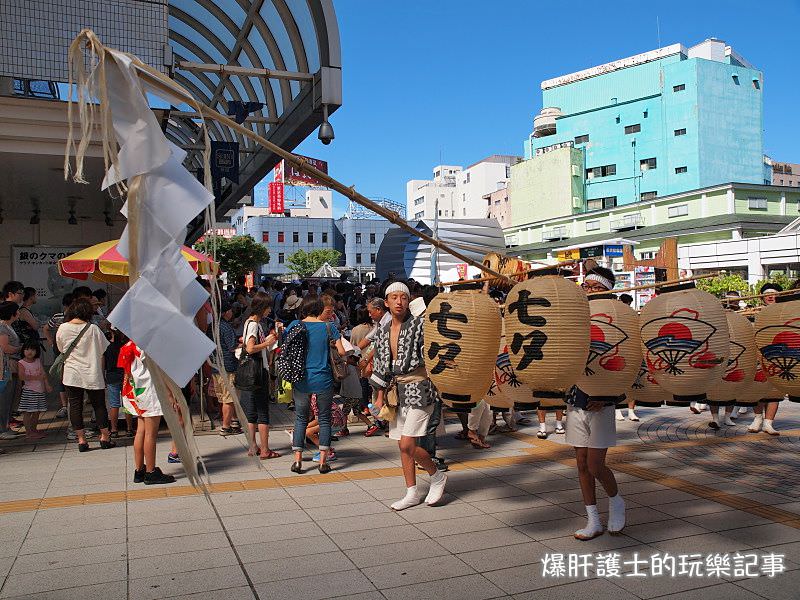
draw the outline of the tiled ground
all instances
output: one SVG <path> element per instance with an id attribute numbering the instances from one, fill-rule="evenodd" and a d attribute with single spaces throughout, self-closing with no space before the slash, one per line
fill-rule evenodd
<path id="1" fill-rule="evenodd" d="M 619 423 L 620 447 L 610 457 L 629 508 L 625 534 L 578 543 L 571 533 L 585 522 L 570 450 L 557 435 L 544 442 L 535 439 L 535 427 L 524 427 L 517 435 L 492 435 L 492 450 L 481 452 L 453 439 L 458 422 L 449 419 L 440 454 L 453 463 L 445 505 L 393 513 L 387 506 L 404 492 L 396 447 L 384 438 L 363 438 L 360 427 L 336 445 L 340 459 L 332 476 L 289 477 L 289 457 L 259 462 L 244 456 L 244 437 L 197 436 L 216 490 L 209 502 L 187 489 L 178 464 L 163 467 L 182 479 L 164 492 L 131 483 L 131 447 L 80 454 L 54 422 L 50 439 L 36 445 L 6 444 L 0 463 L 0 598 L 251 599 L 394 598 L 560 598 L 797 599 L 800 582 L 800 492 L 796 476 L 800 406 L 783 404 L 778 425 L 789 433 L 777 438 L 745 434 L 743 425 L 714 434 L 705 428 L 708 415 L 694 416 L 684 409 L 640 410 L 641 423 Z M 785 553 L 787 571 L 772 578 L 655 576 L 643 568 L 644 577 L 629 577 L 630 568 L 623 565 L 621 577 L 544 577 L 542 559 L 549 554 L 618 554 L 622 562 L 654 554 L 729 553 Z M 287 454 L 290 439 L 281 429 L 273 432 L 271 446 Z M 159 451 L 165 457 L 169 438 L 163 437 Z M 273 413 L 284 424 L 292 415 Z"/>

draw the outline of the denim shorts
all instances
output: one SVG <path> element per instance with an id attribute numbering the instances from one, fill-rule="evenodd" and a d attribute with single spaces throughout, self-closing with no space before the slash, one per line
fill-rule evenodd
<path id="1" fill-rule="evenodd" d="M 106 384 L 107 399 L 109 408 L 116 408 L 118 409 L 122 407 L 122 402 L 121 395 L 122 383 L 116 384 Z"/>

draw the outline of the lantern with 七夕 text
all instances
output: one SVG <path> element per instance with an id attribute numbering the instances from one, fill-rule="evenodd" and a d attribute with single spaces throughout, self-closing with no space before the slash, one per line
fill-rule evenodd
<path id="1" fill-rule="evenodd" d="M 729 346 L 730 350 L 724 375 L 718 383 L 707 395 L 708 403 L 714 405 L 731 405 L 750 386 L 754 379 L 756 368 L 756 353 L 753 327 L 746 317 L 734 311 L 726 311 L 726 316 L 729 334 Z"/>
<path id="2" fill-rule="evenodd" d="M 576 385 L 584 392 L 594 399 L 599 400 L 616 401 L 621 396 L 627 393 L 637 376 L 642 360 L 638 316 L 634 310 L 610 294 L 601 296 L 590 296 L 589 304 L 590 312 L 590 348 L 584 371 Z"/>
<path id="3" fill-rule="evenodd" d="M 573 282 L 557 275 L 542 275 L 513 286 L 506 300 L 506 329 L 512 366 L 520 380 L 533 390 L 534 401 L 539 400 L 541 408 L 563 408 L 566 393 L 579 378 L 585 367 L 585 359 L 589 351 L 589 302 L 583 290 Z"/>
<path id="4" fill-rule="evenodd" d="M 718 299 L 706 292 L 696 289 L 693 284 L 683 284 L 676 286 L 662 288 L 657 296 L 645 305 L 640 316 L 642 350 L 648 368 L 663 389 L 673 396 L 666 401 L 670 405 L 687 406 L 693 401 L 705 402 L 708 392 L 714 389 L 725 373 L 729 353 L 728 328 L 725 312 Z"/>
<path id="5" fill-rule="evenodd" d="M 653 375 L 648 371 L 646 362 L 642 360 L 636 377 L 630 389 L 626 395 L 635 402 L 635 406 L 648 407 L 660 407 L 664 404 L 667 394 L 658 384 Z"/>
<path id="6" fill-rule="evenodd" d="M 791 401 L 800 402 L 800 293 L 778 297 L 775 304 L 765 306 L 756 317 L 754 325 L 756 345 L 760 354 L 760 362 L 771 383 L 779 390 L 788 395 Z"/>
<path id="7" fill-rule="evenodd" d="M 444 402 L 455 408 L 470 409 L 486 396 L 494 375 L 495 359 L 500 341 L 501 327 L 500 308 L 488 295 L 475 291 L 457 291 L 438 295 L 430 302 L 424 317 L 424 357 L 428 375 L 439 391 Z"/>

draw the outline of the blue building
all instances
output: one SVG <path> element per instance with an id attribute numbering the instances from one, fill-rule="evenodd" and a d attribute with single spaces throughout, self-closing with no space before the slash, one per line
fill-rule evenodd
<path id="1" fill-rule="evenodd" d="M 542 82 L 544 109 L 534 118 L 534 130 L 524 142 L 525 158 L 530 159 L 553 150 L 571 146 L 581 152 L 572 171 L 577 171 L 582 156 L 582 172 L 572 172 L 583 179 L 583 193 L 572 196 L 572 206 L 564 207 L 567 213 L 599 210 L 730 182 L 770 184 L 771 175 L 763 157 L 762 116 L 763 74 L 722 41 L 710 39 L 690 48 L 677 44 Z"/>

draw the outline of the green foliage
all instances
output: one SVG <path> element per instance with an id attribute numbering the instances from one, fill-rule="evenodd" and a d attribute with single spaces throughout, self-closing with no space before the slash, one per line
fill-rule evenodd
<path id="1" fill-rule="evenodd" d="M 327 263 L 334 267 L 338 265 L 341 257 L 341 253 L 333 249 L 318 249 L 310 252 L 299 250 L 289 255 L 286 259 L 292 273 L 296 274 L 300 277 L 309 277 L 324 264 Z"/>
<path id="2" fill-rule="evenodd" d="M 195 249 L 213 256 L 213 249 L 212 244 L 216 244 L 216 259 L 222 271 L 228 273 L 228 282 L 235 284 L 243 284 L 245 276 L 249 272 L 257 270 L 261 265 L 269 262 L 270 256 L 266 247 L 258 243 L 248 234 L 227 239 L 218 237 L 214 240 L 208 239 L 195 245 Z"/>
<path id="3" fill-rule="evenodd" d="M 753 294 L 757 294 L 762 285 L 766 283 L 771 283 L 780 285 L 785 290 L 791 289 L 793 282 L 785 273 L 779 272 L 773 276 L 763 280 L 759 280 L 755 285 Z M 756 304 L 763 304 L 759 299 Z"/>
<path id="4" fill-rule="evenodd" d="M 722 299 L 725 293 L 729 291 L 735 290 L 740 292 L 742 296 L 756 295 L 763 284 L 768 282 L 778 284 L 782 286 L 784 290 L 790 289 L 792 282 L 784 273 L 779 273 L 774 276 L 763 280 L 758 281 L 755 285 L 751 286 L 744 278 L 737 274 L 725 275 L 710 279 L 698 280 L 696 283 L 698 288 L 708 292 Z M 763 304 L 759 298 L 753 298 L 745 301 L 748 305 L 753 306 Z"/>

